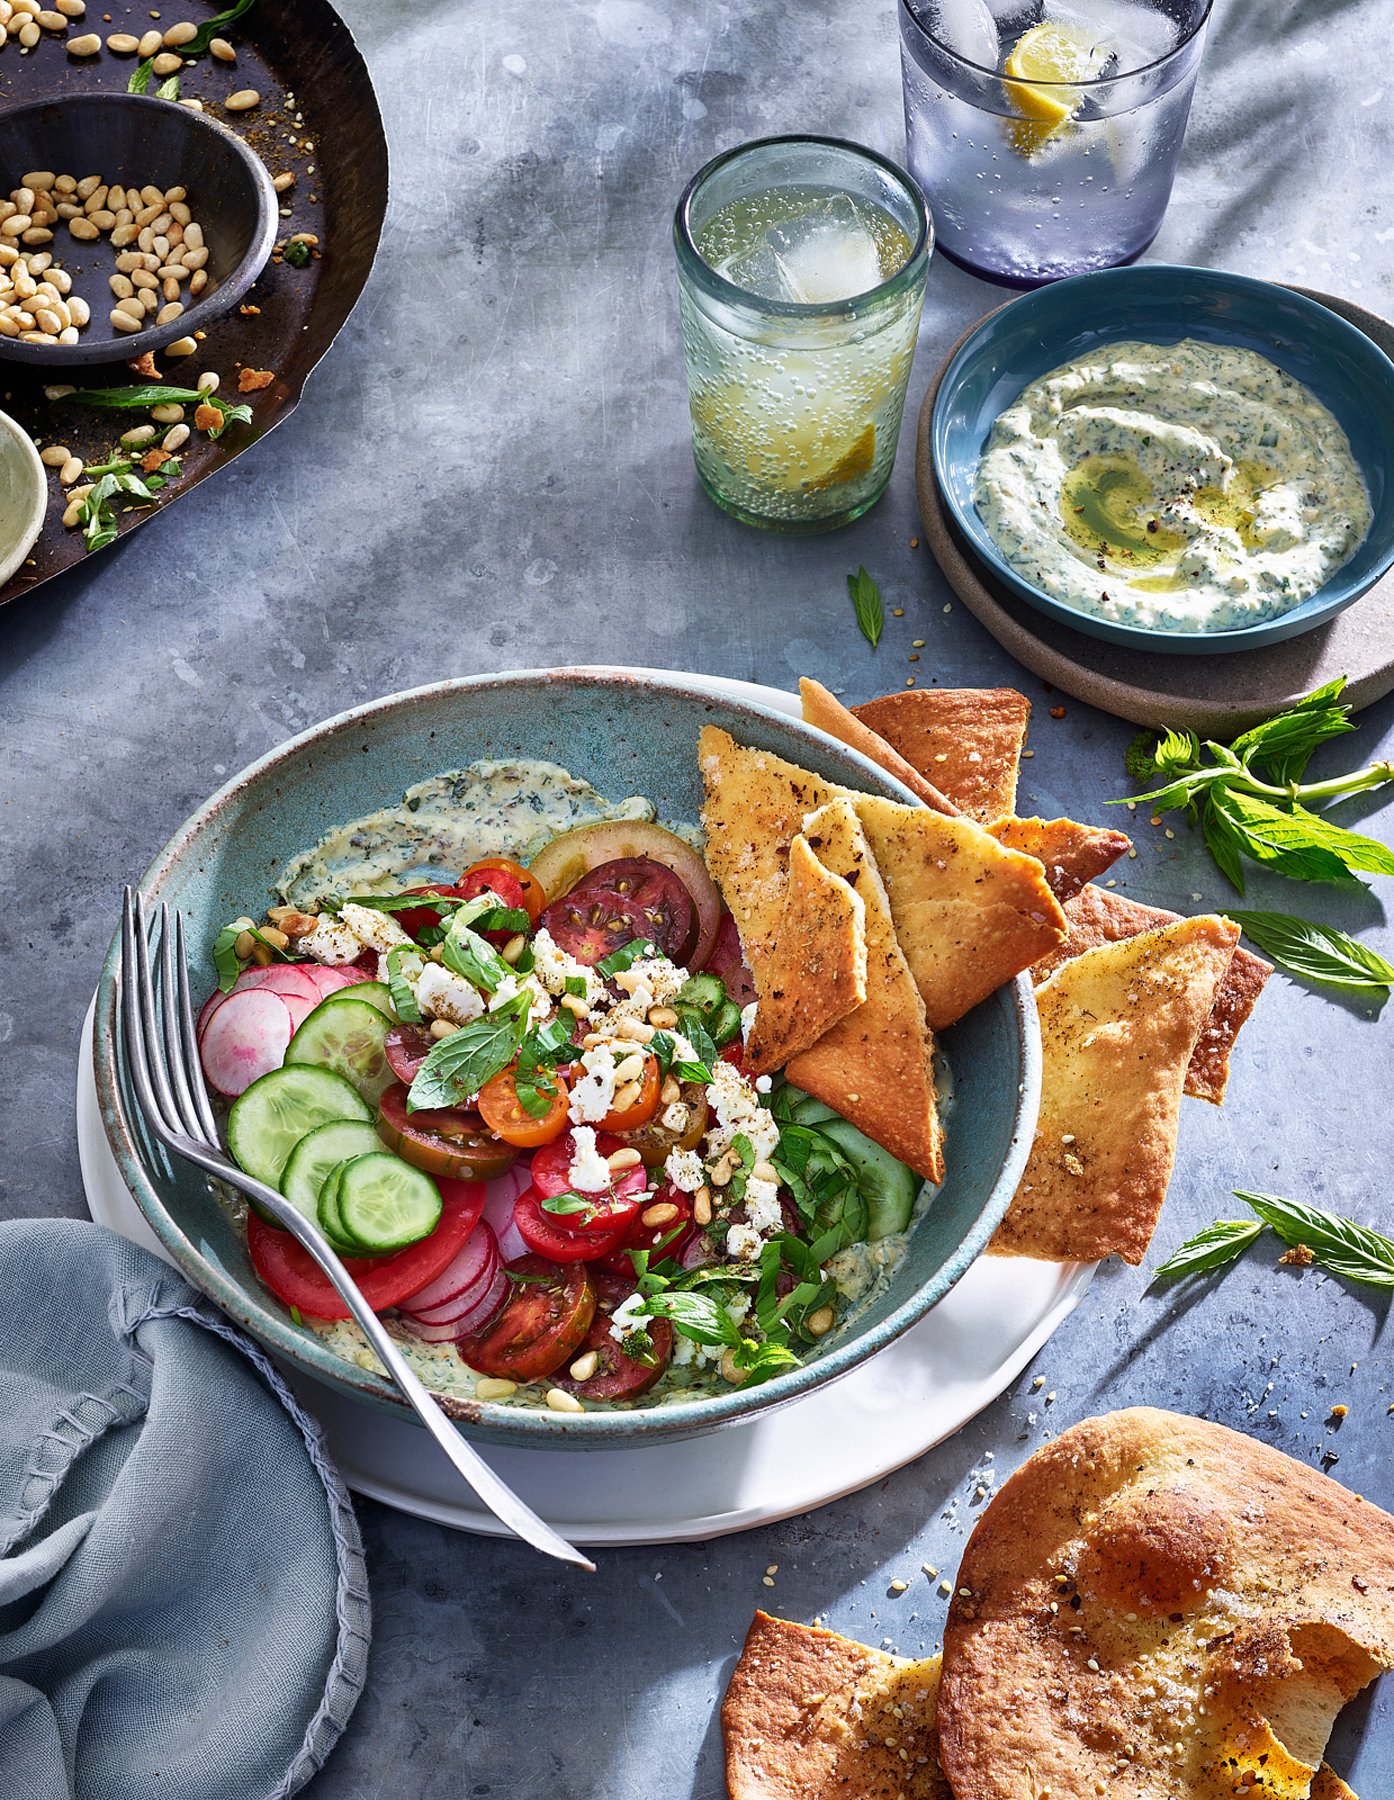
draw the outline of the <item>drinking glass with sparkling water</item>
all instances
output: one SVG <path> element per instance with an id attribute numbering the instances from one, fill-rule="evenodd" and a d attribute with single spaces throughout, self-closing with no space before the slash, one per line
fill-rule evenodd
<path id="1" fill-rule="evenodd" d="M 908 166 L 934 207 L 940 247 L 951 259 L 987 278 L 1023 287 L 1136 259 L 1155 237 L 1169 199 L 1203 47 L 1211 0 L 899 0 Z"/>
<path id="2" fill-rule="evenodd" d="M 674 227 L 695 463 L 703 484 L 716 503 L 748 523 L 793 533 L 830 529 L 862 514 L 882 495 L 890 475 L 923 298 L 932 231 L 923 197 L 900 169 L 874 152 L 834 139 L 792 137 L 757 141 L 720 156 L 694 176 L 679 204 Z"/>

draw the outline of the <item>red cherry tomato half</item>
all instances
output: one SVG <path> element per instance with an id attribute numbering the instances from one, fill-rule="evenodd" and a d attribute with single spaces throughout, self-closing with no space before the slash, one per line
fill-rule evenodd
<path id="1" fill-rule="evenodd" d="M 507 1263 L 511 1293 L 502 1313 L 486 1333 L 460 1341 L 459 1352 L 468 1365 L 481 1373 L 526 1382 L 548 1376 L 573 1358 L 590 1329 L 596 1306 L 595 1291 L 582 1264 L 562 1265 L 534 1254 Z"/>
<path id="2" fill-rule="evenodd" d="M 394 914 L 396 920 L 414 940 L 423 931 L 440 923 L 442 918 L 441 909 L 424 905 L 420 907 L 405 909 Z M 445 898 L 462 899 L 472 897 L 453 885 L 438 884 L 430 887 L 420 887 L 404 890 L 407 895 L 438 895 Z"/>
<path id="3" fill-rule="evenodd" d="M 645 1328 L 652 1344 L 651 1360 L 629 1356 L 610 1333 L 612 1311 L 633 1291 L 632 1265 L 629 1279 L 599 1271 L 591 1273 L 598 1299 L 596 1314 L 579 1354 L 594 1350 L 597 1354 L 596 1372 L 585 1381 L 576 1381 L 563 1369 L 554 1377 L 555 1383 L 582 1398 L 609 1401 L 633 1399 L 656 1385 L 670 1362 L 673 1343 L 673 1328 L 667 1320 L 649 1319 Z"/>
<path id="4" fill-rule="evenodd" d="M 388 1257 L 342 1259 L 372 1308 L 376 1313 L 398 1305 L 441 1275 L 461 1249 L 483 1213 L 484 1193 L 481 1183 L 439 1181 L 443 1205 L 440 1221 L 431 1236 Z M 332 1320 L 350 1317 L 347 1307 L 311 1256 L 290 1233 L 263 1220 L 252 1210 L 247 1217 L 248 1248 L 255 1271 L 266 1286 L 287 1306 L 313 1317 Z"/>
<path id="5" fill-rule="evenodd" d="M 477 893 L 490 888 L 511 906 L 520 907 L 528 913 L 531 925 L 535 928 L 546 905 L 546 893 L 541 883 L 520 863 L 503 857 L 481 859 L 470 866 L 460 877 L 459 887 L 466 889 L 473 883 L 472 892 Z M 506 880 L 509 884 L 507 890 L 501 883 Z"/>
<path id="6" fill-rule="evenodd" d="M 492 1078 L 479 1093 L 477 1104 L 481 1117 L 492 1132 L 506 1143 L 523 1148 L 545 1145 L 560 1136 L 565 1129 L 568 1113 L 568 1096 L 565 1076 L 559 1071 L 553 1071 L 549 1078 L 553 1090 L 546 1111 L 535 1118 L 523 1105 L 516 1089 L 516 1064 Z"/>
<path id="7" fill-rule="evenodd" d="M 635 1266 L 627 1253 L 632 1250 L 646 1250 L 659 1253 L 660 1259 L 679 1258 L 695 1232 L 692 1197 L 666 1181 L 655 1194 L 645 1196 L 644 1214 L 659 1205 L 670 1205 L 676 1209 L 673 1215 L 660 1223 L 648 1224 L 637 1220 L 623 1241 L 622 1248 L 605 1258 L 605 1268 L 621 1275 L 633 1276 Z"/>
<path id="8" fill-rule="evenodd" d="M 625 1241 L 636 1206 L 602 1230 L 578 1225 L 579 1214 L 553 1214 L 544 1210 L 543 1197 L 530 1186 L 515 1201 L 513 1221 L 521 1237 L 531 1250 L 558 1263 L 587 1261 L 610 1255 Z"/>
<path id="9" fill-rule="evenodd" d="M 548 1198 L 573 1190 L 571 1169 L 576 1153 L 574 1134 L 569 1128 L 559 1138 L 535 1152 L 531 1166 L 531 1182 L 541 1197 Z M 632 1217 L 647 1188 L 647 1170 L 641 1165 L 613 1177 L 608 1193 L 589 1196 L 599 1205 L 602 1201 L 612 1206 L 625 1201 L 631 1202 L 626 1216 Z M 604 1159 L 626 1147 L 620 1140 L 606 1133 L 597 1133 L 595 1149 Z"/>
<path id="10" fill-rule="evenodd" d="M 560 948 L 590 967 L 633 939 L 646 939 L 675 962 L 683 964 L 699 937 L 697 908 L 680 878 L 667 866 L 644 856 L 607 862 L 589 871 L 569 892 L 549 904 L 540 919 Z"/>

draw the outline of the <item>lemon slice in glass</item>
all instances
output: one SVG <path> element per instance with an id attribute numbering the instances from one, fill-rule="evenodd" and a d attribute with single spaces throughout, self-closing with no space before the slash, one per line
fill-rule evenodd
<path id="1" fill-rule="evenodd" d="M 1095 78 L 1107 59 L 1107 51 L 1101 49 L 1096 35 L 1081 25 L 1042 21 L 1025 31 L 1009 52 L 1004 65 L 1004 88 L 1023 116 L 1009 123 L 1008 136 L 1017 152 L 1029 158 L 1063 133 L 1079 107 L 1081 96 L 1076 84 Z"/>

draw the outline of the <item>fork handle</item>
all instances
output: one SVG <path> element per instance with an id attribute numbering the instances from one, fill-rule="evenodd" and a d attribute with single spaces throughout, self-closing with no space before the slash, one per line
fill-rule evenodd
<path id="1" fill-rule="evenodd" d="M 512 1531 L 535 1548 L 562 1561 L 594 1573 L 595 1565 L 529 1508 L 493 1471 L 481 1455 L 463 1438 L 418 1377 L 321 1232 L 282 1195 L 186 1137 L 177 1146 L 186 1158 L 255 1200 L 298 1240 L 332 1283 L 400 1391 L 448 1459 L 481 1500 Z"/>

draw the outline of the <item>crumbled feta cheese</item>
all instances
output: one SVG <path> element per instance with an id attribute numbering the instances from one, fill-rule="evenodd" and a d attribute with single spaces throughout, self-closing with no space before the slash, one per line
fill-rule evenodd
<path id="1" fill-rule="evenodd" d="M 719 1059 L 712 1072 L 712 1080 L 708 1093 L 719 1127 L 707 1134 L 708 1159 L 721 1155 L 737 1135 L 744 1135 L 750 1141 L 756 1161 L 768 1159 L 778 1147 L 778 1123 L 761 1104 L 749 1082 L 732 1063 Z"/>
<path id="2" fill-rule="evenodd" d="M 424 1013 L 461 1025 L 481 1016 L 484 1010 L 483 1000 L 475 988 L 462 977 L 434 962 L 427 962 L 417 982 L 415 992 L 418 1005 Z"/>
<path id="3" fill-rule="evenodd" d="M 664 1128 L 681 1136 L 688 1128 L 691 1121 L 691 1109 L 685 1102 L 675 1101 L 663 1111 L 660 1121 Z"/>
<path id="4" fill-rule="evenodd" d="M 298 941 L 298 949 L 320 963 L 328 965 L 342 965 L 353 961 L 361 954 L 363 946 L 356 935 L 349 927 L 330 915 L 325 914 L 320 916 L 314 930 Z"/>
<path id="5" fill-rule="evenodd" d="M 762 1096 L 771 1092 L 772 1086 L 772 1078 L 767 1075 L 758 1075 L 754 1082 L 755 1091 Z"/>
<path id="6" fill-rule="evenodd" d="M 673 1000 L 689 978 L 689 972 L 684 968 L 673 963 L 665 957 L 645 958 L 634 965 L 633 971 L 648 988 L 654 996 L 653 1004 L 667 1004 Z"/>
<path id="7" fill-rule="evenodd" d="M 360 946 L 384 952 L 400 945 L 408 945 L 413 941 L 403 927 L 389 914 L 348 902 L 344 904 L 339 914 L 340 922 L 352 932 L 360 942 Z"/>
<path id="8" fill-rule="evenodd" d="M 535 959 L 534 975 L 549 994 L 559 996 L 565 993 L 567 980 L 584 980 L 586 986 L 582 998 L 590 1005 L 606 991 L 604 981 L 590 968 L 576 960 L 558 946 L 546 928 L 540 928 L 530 942 Z"/>
<path id="9" fill-rule="evenodd" d="M 751 1225 L 737 1223 L 731 1226 L 726 1238 L 725 1249 L 729 1260 L 756 1262 L 765 1241 Z"/>
<path id="10" fill-rule="evenodd" d="M 743 1043 L 748 1042 L 755 1020 L 758 1003 L 753 1001 L 741 1010 L 741 1030 Z"/>
<path id="11" fill-rule="evenodd" d="M 615 1093 L 615 1074 L 616 1064 L 613 1046 L 602 1043 L 583 1053 L 580 1063 L 586 1074 L 570 1088 L 568 1114 L 573 1124 L 600 1122 L 611 1110 Z"/>
<path id="12" fill-rule="evenodd" d="M 777 1182 L 751 1175 L 746 1182 L 744 1204 L 750 1224 L 760 1233 L 769 1235 L 782 1229 L 782 1213 L 779 1200 L 779 1188 Z"/>
<path id="13" fill-rule="evenodd" d="M 414 991 L 424 966 L 424 958 L 414 951 L 399 958 L 398 973 L 401 979 Z M 390 978 L 389 952 L 378 952 L 377 979 L 386 985 Z"/>
<path id="14" fill-rule="evenodd" d="M 608 1190 L 611 1183 L 610 1173 L 606 1159 L 596 1150 L 596 1137 L 594 1129 L 588 1126 L 578 1126 L 573 1129 L 573 1157 L 569 1171 L 569 1180 L 572 1187 L 580 1193 L 596 1193 Z"/>
<path id="15" fill-rule="evenodd" d="M 615 1310 L 611 1317 L 610 1335 L 619 1344 L 633 1332 L 638 1331 L 648 1336 L 651 1320 L 645 1311 L 646 1301 L 642 1294 L 635 1292 L 627 1297 Z"/>
<path id="16" fill-rule="evenodd" d="M 701 1159 L 695 1151 L 675 1149 L 669 1153 L 664 1165 L 664 1171 L 672 1185 L 680 1191 L 693 1194 L 705 1181 L 705 1173 Z"/>
<path id="17" fill-rule="evenodd" d="M 552 1013 L 551 996 L 530 976 L 517 976 L 510 974 L 502 977 L 490 1000 L 489 1011 L 497 1010 L 520 993 L 527 993 L 529 997 L 529 1020 L 534 1023 L 546 1018 Z"/>
<path id="18" fill-rule="evenodd" d="M 693 1362 L 698 1348 L 692 1340 L 680 1335 L 675 1335 L 671 1360 L 673 1367 L 689 1367 Z"/>

